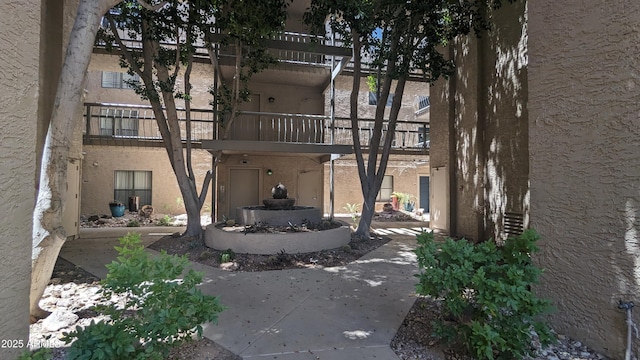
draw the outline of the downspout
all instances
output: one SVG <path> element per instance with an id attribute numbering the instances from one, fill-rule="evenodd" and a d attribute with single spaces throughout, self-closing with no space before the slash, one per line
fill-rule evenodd
<path id="1" fill-rule="evenodd" d="M 216 151 L 216 154 L 212 154 L 212 166 L 213 174 L 211 182 L 212 189 L 211 204 L 211 213 L 212 223 L 217 223 L 218 219 L 217 198 L 217 172 L 218 154 Z M 218 82 L 218 69 L 214 67 L 213 102 L 213 139 L 216 140 L 219 138 L 218 134 L 219 130 L 218 125 L 217 94 Z M 216 50 L 211 54 L 217 57 L 217 43 L 216 45 Z"/>
<path id="2" fill-rule="evenodd" d="M 449 92 L 448 97 L 449 109 L 448 113 L 449 133 L 449 159 L 448 163 L 449 175 L 449 236 L 453 237 L 457 235 L 457 193 L 458 189 L 457 182 L 457 173 L 456 169 L 457 163 L 456 158 L 457 160 L 457 128 L 455 123 L 456 119 L 456 75 L 454 75 L 449 77 Z M 450 43 L 448 46 L 449 48 L 449 58 L 455 62 L 455 52 L 454 45 Z"/>
<path id="3" fill-rule="evenodd" d="M 330 79 L 331 77 L 330 86 L 330 144 L 333 145 L 335 140 L 335 79 L 333 75 L 333 71 L 335 68 L 335 55 L 331 55 L 331 68 Z M 331 222 L 334 218 L 335 212 L 335 193 L 334 189 L 335 183 L 334 184 L 335 170 L 334 168 L 335 164 L 334 156 L 331 156 L 330 161 L 330 200 L 329 219 Z M 335 46 L 335 34 L 332 30 L 331 46 Z"/>
<path id="4" fill-rule="evenodd" d="M 632 308 L 635 306 L 633 302 L 624 302 L 621 300 L 619 300 L 618 308 L 626 311 L 626 315 L 627 333 L 627 346 L 625 354 L 625 360 L 632 360 L 632 334 L 635 333 L 637 339 L 638 336 L 638 330 L 632 319 Z"/>

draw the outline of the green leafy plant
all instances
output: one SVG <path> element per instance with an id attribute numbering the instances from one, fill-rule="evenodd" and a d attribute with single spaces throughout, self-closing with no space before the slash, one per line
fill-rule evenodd
<path id="1" fill-rule="evenodd" d="M 398 203 L 400 207 L 404 207 L 411 199 L 412 195 L 406 193 L 398 192 L 394 192 L 393 191 L 392 196 L 394 196 L 398 199 Z"/>
<path id="2" fill-rule="evenodd" d="M 53 354 L 52 355 L 52 350 L 49 348 L 42 348 L 32 351 L 26 351 L 21 354 L 17 359 L 18 360 L 47 360 L 52 358 Z"/>
<path id="3" fill-rule="evenodd" d="M 450 343 L 462 342 L 473 355 L 480 359 L 519 359 L 531 353 L 532 329 L 537 333 L 543 346 L 552 340 L 552 335 L 546 324 L 535 319 L 539 315 L 550 310 L 550 302 L 536 297 L 530 285 L 536 283 L 542 271 L 531 262 L 531 254 L 539 250 L 535 244 L 539 237 L 534 230 L 528 230 L 517 237 L 509 238 L 503 246 L 497 246 L 492 240 L 475 245 L 463 240 L 446 239 L 443 243 L 436 243 L 432 233 L 424 233 L 417 236 L 419 245 L 416 251 L 420 270 L 417 292 L 422 295 L 428 295 L 443 301 L 444 320 L 435 324 L 436 334 Z"/>
<path id="4" fill-rule="evenodd" d="M 162 218 L 158 219 L 158 225 L 161 226 L 171 226 L 171 217 L 168 215 L 164 215 Z"/>
<path id="5" fill-rule="evenodd" d="M 153 257 L 145 251 L 138 234 L 129 234 L 119 240 L 122 246 L 116 248 L 119 254 L 117 260 L 108 265 L 109 272 L 103 282 L 102 294 L 106 299 L 118 294 L 125 299 L 125 306 L 110 305 L 98 309 L 111 319 L 93 322 L 85 328 L 77 327 L 75 331 L 64 333 L 67 344 L 75 340 L 68 349 L 68 359 L 164 359 L 172 347 L 202 334 L 201 323 L 217 321 L 218 313 L 224 310 L 217 297 L 204 295 L 198 287 L 203 275 L 192 270 L 184 271 L 190 265 L 186 257 L 171 256 L 163 252 L 157 257 Z"/>
<path id="6" fill-rule="evenodd" d="M 355 223 L 357 222 L 360 215 L 359 214 L 359 204 L 355 203 L 351 204 L 352 203 L 347 203 L 344 208 L 351 216 L 352 221 Z"/>
<path id="7" fill-rule="evenodd" d="M 127 227 L 140 227 L 140 225 L 138 221 L 134 219 L 130 220 L 127 224 Z"/>
<path id="8" fill-rule="evenodd" d="M 220 255 L 220 263 L 225 263 L 233 261 L 236 257 L 236 255 L 234 251 L 230 249 L 226 249 L 228 250 L 224 250 Z"/>

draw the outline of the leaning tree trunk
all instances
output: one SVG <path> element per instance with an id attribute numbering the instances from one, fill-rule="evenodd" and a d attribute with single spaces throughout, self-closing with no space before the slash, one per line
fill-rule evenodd
<path id="1" fill-rule="evenodd" d="M 42 155 L 38 196 L 34 210 L 32 254 L 32 274 L 30 296 L 30 313 L 32 321 L 49 315 L 38 304 L 51 276 L 59 252 L 67 237 L 62 224 L 65 203 L 67 174 L 70 141 L 73 137 L 74 125 L 81 116 L 81 104 L 84 79 L 90 60 L 95 39 L 102 15 L 122 0 L 82 0 L 79 4 L 74 24 L 72 28 L 58 85 L 56 96 Z"/>

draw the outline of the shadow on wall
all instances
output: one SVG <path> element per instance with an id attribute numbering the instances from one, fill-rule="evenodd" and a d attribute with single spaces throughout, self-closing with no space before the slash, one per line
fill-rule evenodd
<path id="1" fill-rule="evenodd" d="M 505 230 L 505 213 L 511 213 L 522 217 L 524 229 L 528 226 L 529 208 L 529 168 L 527 90 L 528 65 L 527 44 L 527 16 L 524 2 L 517 2 L 513 4 L 504 4 L 500 10 L 493 12 L 491 16 L 494 22 L 494 27 L 489 36 L 483 38 L 484 60 L 487 71 L 482 72 L 487 85 L 479 87 L 486 90 L 486 101 L 482 101 L 485 115 L 483 153 L 486 154 L 484 184 L 484 202 L 486 218 L 485 239 L 490 237 L 500 240 L 506 240 L 507 234 Z"/>

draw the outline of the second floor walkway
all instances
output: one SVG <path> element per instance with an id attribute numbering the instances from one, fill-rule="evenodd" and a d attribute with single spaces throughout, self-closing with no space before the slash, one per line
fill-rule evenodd
<path id="1" fill-rule="evenodd" d="M 349 118 L 337 117 L 332 121 L 331 117 L 325 115 L 295 114 L 264 112 L 242 112 L 227 129 L 217 122 L 211 109 L 191 109 L 190 135 L 194 148 L 204 148 L 216 150 L 234 149 L 242 152 L 240 147 L 250 145 L 250 149 L 265 149 L 266 144 L 281 148 L 287 144 L 334 145 L 353 146 L 352 123 Z M 103 103 L 85 103 L 85 125 L 83 133 L 83 144 L 90 145 L 135 146 L 162 146 L 162 138 L 153 112 L 150 106 Z M 392 144 L 392 153 L 404 153 L 429 154 L 429 123 L 413 121 L 398 121 Z M 362 146 L 367 148 L 373 133 L 374 119 L 359 119 L 357 128 Z M 186 110 L 182 109 L 177 112 L 182 132 L 181 137 L 186 144 L 187 137 Z M 383 123 L 383 138 L 387 134 L 388 122 Z"/>

